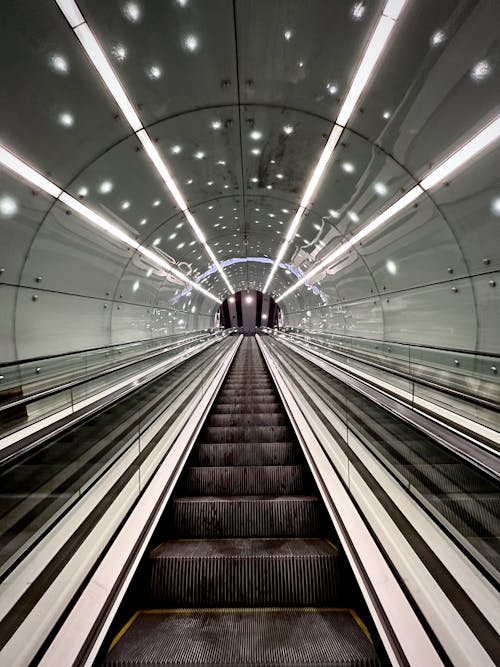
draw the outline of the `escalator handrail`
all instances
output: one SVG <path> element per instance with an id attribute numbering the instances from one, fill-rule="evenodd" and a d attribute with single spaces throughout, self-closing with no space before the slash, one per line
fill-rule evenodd
<path id="1" fill-rule="evenodd" d="M 306 350 L 285 341 L 283 345 L 289 345 L 305 358 L 338 378 L 386 409 L 391 411 L 404 421 L 433 438 L 457 455 L 496 479 L 500 481 L 500 457 L 497 451 L 478 438 L 457 429 L 452 430 L 450 425 L 426 414 L 422 411 L 411 408 L 401 399 L 384 391 L 368 381 L 359 377 L 353 372 L 338 368 L 333 360 L 324 359 L 321 355 L 313 350 Z"/>
<path id="2" fill-rule="evenodd" d="M 500 410 L 500 402 L 493 401 L 454 389 L 443 384 L 424 379 L 398 369 L 395 369 L 390 366 L 379 363 L 369 358 L 355 350 L 349 353 L 344 350 L 337 349 L 331 345 L 311 339 L 309 342 L 318 347 L 323 348 L 341 356 L 348 358 L 353 358 L 372 367 L 392 374 L 417 384 L 426 386 L 443 392 L 465 401 L 473 403 L 489 409 Z M 291 338 L 307 338 L 303 334 L 292 332 L 279 332 L 279 335 Z"/>
<path id="3" fill-rule="evenodd" d="M 10 409 L 31 403 L 65 391 L 106 376 L 123 369 L 154 358 L 174 349 L 186 346 L 191 342 L 204 340 L 219 335 L 216 333 L 209 333 L 204 336 L 202 335 L 192 337 L 155 350 L 149 354 L 142 355 L 120 364 L 111 366 L 87 376 L 47 389 L 41 391 L 0 405 L 0 413 L 4 412 Z"/>
<path id="4" fill-rule="evenodd" d="M 61 358 L 76 355 L 102 351 L 103 350 L 112 350 L 116 348 L 131 348 L 146 343 L 154 343 L 157 341 L 161 343 L 162 340 L 184 336 L 186 332 L 183 333 L 155 338 L 149 338 L 132 341 L 125 343 L 118 343 L 79 350 L 70 351 L 56 354 L 43 355 L 5 362 L 0 361 L 0 368 L 20 365 Z M 208 334 L 216 331 L 213 329 L 200 329 L 188 333 L 197 334 Z"/>
<path id="5" fill-rule="evenodd" d="M 117 402 L 139 387 L 154 380 L 160 375 L 170 370 L 210 346 L 221 341 L 224 337 L 212 336 L 212 340 L 208 339 L 201 342 L 194 348 L 192 354 L 182 359 L 174 357 L 171 361 L 174 365 L 160 370 L 154 370 L 144 377 L 139 385 L 134 377 L 127 378 L 125 387 L 120 388 L 93 402 L 79 410 L 42 428 L 35 432 L 7 444 L 2 444 L 5 440 L 17 435 L 19 431 L 9 433 L 0 438 L 0 463 L 4 463 L 20 456 L 43 444 L 48 440 L 74 426 L 83 420 Z"/>

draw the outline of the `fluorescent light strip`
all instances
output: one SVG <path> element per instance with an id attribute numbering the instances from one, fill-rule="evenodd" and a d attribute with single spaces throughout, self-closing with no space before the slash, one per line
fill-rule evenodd
<path id="1" fill-rule="evenodd" d="M 420 182 L 421 186 L 427 191 L 450 176 L 458 169 L 496 140 L 500 138 L 500 116 L 499 116 L 489 124 L 464 145 L 434 169 L 424 178 Z"/>
<path id="2" fill-rule="evenodd" d="M 293 219 L 286 236 L 286 242 L 292 241 L 306 209 L 315 193 L 316 189 L 344 129 L 378 62 L 398 18 L 407 0 L 388 0 L 362 58 L 347 94 L 341 106 L 336 122 L 333 127 L 326 144 L 309 180 L 307 185 L 298 210 Z M 262 291 L 267 291 L 280 260 L 277 258 Z M 282 247 L 278 255 L 282 258 L 284 252 Z"/>
<path id="3" fill-rule="evenodd" d="M 162 179 L 178 207 L 184 214 L 199 241 L 207 248 L 205 237 L 188 208 L 187 204 L 163 160 L 148 134 L 113 69 L 109 63 L 104 52 L 81 13 L 75 0 L 55 0 L 103 81 L 108 90 L 121 110 L 130 126 L 137 136 L 144 148 L 146 153 Z M 223 277 L 226 284 L 233 294 L 234 290 L 220 264 L 216 262 L 216 267 Z"/>
<path id="4" fill-rule="evenodd" d="M 395 216 L 428 190 L 441 183 L 481 152 L 500 138 L 500 115 L 490 123 L 465 144 L 442 162 L 409 191 L 371 221 L 350 239 L 339 246 L 315 267 L 289 288 L 276 300 L 277 302 L 288 296 L 323 269 L 329 266 L 337 259 L 344 254 L 353 246 L 375 231 Z"/>
<path id="5" fill-rule="evenodd" d="M 128 245 L 163 269 L 167 270 L 192 287 L 218 303 L 222 303 L 218 298 L 190 279 L 180 271 L 172 266 L 156 253 L 142 245 L 124 231 L 56 185 L 4 147 L 0 145 L 0 164 L 23 178 L 27 182 L 57 199 L 98 228 Z"/>
<path id="6" fill-rule="evenodd" d="M 26 180 L 38 188 L 46 192 L 57 199 L 63 191 L 57 186 L 19 158 L 2 146 L 0 146 L 0 163 Z"/>

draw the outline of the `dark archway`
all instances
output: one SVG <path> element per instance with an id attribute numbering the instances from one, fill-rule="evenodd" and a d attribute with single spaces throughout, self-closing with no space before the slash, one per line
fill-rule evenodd
<path id="1" fill-rule="evenodd" d="M 238 327 L 243 329 L 245 333 L 254 333 L 256 328 L 262 326 L 267 326 L 271 327 L 278 326 L 280 319 L 280 308 L 272 297 L 259 291 L 253 290 L 246 290 L 238 292 L 226 298 L 220 307 L 220 326 L 224 328 Z"/>

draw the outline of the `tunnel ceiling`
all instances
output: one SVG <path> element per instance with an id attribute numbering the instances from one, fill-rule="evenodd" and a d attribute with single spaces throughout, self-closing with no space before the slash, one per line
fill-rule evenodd
<path id="1" fill-rule="evenodd" d="M 292 220 L 386 2 L 330 0 L 79 0 L 78 7 L 106 54 L 139 117 L 171 173 L 190 210 L 235 291 L 250 288 L 262 290 Z M 373 73 L 355 108 L 268 290 L 277 297 L 365 224 L 408 191 L 443 158 L 498 115 L 500 83 L 500 5 L 493 0 L 408 0 Z M 149 247 L 222 300 L 230 290 L 160 178 L 140 142 L 106 88 L 54 0 L 20 1 L 2 6 L 2 51 L 3 73 L 2 144 L 75 197 Z M 454 176 L 451 182 L 420 198 L 417 213 L 412 206 L 402 211 L 386 228 L 346 254 L 334 267 L 317 274 L 311 294 L 292 294 L 287 305 L 330 302 L 412 287 L 429 271 L 431 283 L 444 279 L 450 269 L 460 276 L 472 275 L 487 257 L 490 269 L 499 268 L 500 224 L 499 146 L 494 147 Z M 45 193 L 34 200 L 31 189 L 13 179 L 7 169 L 2 174 L 2 215 L 5 219 L 22 200 L 40 226 L 53 201 Z M 472 234 L 463 218 L 466 207 L 489 233 Z M 439 269 L 425 258 L 428 248 L 446 246 Z"/>

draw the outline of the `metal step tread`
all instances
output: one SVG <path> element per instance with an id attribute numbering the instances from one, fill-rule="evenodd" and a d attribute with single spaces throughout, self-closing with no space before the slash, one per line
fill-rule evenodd
<path id="1" fill-rule="evenodd" d="M 200 494 L 205 496 L 210 495 L 221 495 L 240 496 L 244 495 L 295 494 L 306 491 L 310 479 L 304 466 L 300 465 L 273 465 L 261 466 L 203 466 L 187 468 L 180 484 L 181 490 L 188 495 Z"/>
<path id="2" fill-rule="evenodd" d="M 288 441 L 269 443 L 200 443 L 195 450 L 195 455 L 199 465 L 208 466 L 247 466 L 270 465 L 288 465 L 297 463 L 300 459 L 300 450 L 296 443 Z"/>
<path id="3" fill-rule="evenodd" d="M 288 425 L 273 425 L 263 426 L 260 425 L 256 426 L 204 426 L 201 432 L 201 437 L 204 442 L 221 443 L 238 442 L 260 442 L 285 441 L 290 440 L 292 433 Z"/>
<path id="4" fill-rule="evenodd" d="M 318 538 L 290 538 L 286 539 L 274 538 L 254 538 L 250 539 L 185 540 L 170 540 L 159 545 L 150 554 L 150 559 L 182 558 L 199 559 L 238 559 L 242 558 L 263 559 L 275 558 L 318 557 L 337 558 L 337 548 L 326 539 Z"/>
<path id="5" fill-rule="evenodd" d="M 106 658 L 105 665 L 109 667 L 176 666 L 202 666 L 221 667 L 232 666 L 251 667 L 274 665 L 294 667 L 348 667 L 377 667 L 379 663 L 373 645 L 355 615 L 348 610 L 336 610 L 316 608 L 268 609 L 172 610 L 152 610 L 140 612 L 133 617 Z"/>
<path id="6" fill-rule="evenodd" d="M 254 537 L 313 537 L 321 534 L 322 522 L 321 506 L 318 497 L 301 495 L 297 496 L 290 495 L 286 496 L 254 495 L 250 496 L 201 496 L 177 498 L 173 501 L 169 526 L 174 530 L 173 537 L 203 538 Z"/>
<path id="7" fill-rule="evenodd" d="M 319 538 L 259 539 L 237 539 L 211 540 L 172 540 L 159 545 L 150 553 L 150 599 L 153 606 L 213 607 L 310 606 L 330 605 L 336 601 L 337 577 L 337 549 L 331 544 Z"/>
<path id="8" fill-rule="evenodd" d="M 213 412 L 208 418 L 206 422 L 207 426 L 214 427 L 229 427 L 236 426 L 240 427 L 251 426 L 283 426 L 288 424 L 287 416 L 281 411 L 277 411 L 272 413 L 268 412 L 242 412 L 234 410 L 231 412 L 227 412 L 222 414 Z"/>

